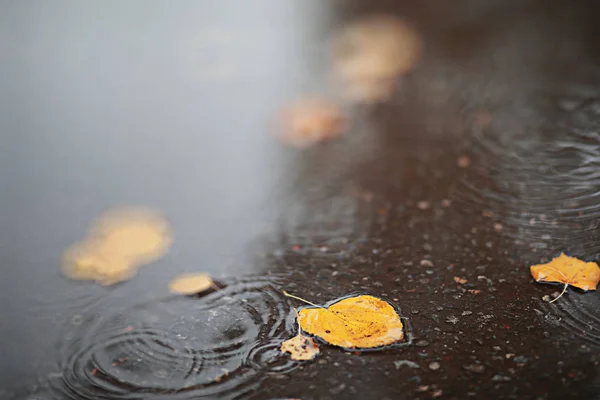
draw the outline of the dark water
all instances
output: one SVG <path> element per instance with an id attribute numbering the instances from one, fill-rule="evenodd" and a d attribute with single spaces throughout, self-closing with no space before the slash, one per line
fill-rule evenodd
<path id="1" fill-rule="evenodd" d="M 449 6 L 434 2 L 259 1 L 253 2 L 143 2 L 7 2 L 0 18 L 0 133 L 0 262 L 2 266 L 0 332 L 1 346 L 0 398 L 14 399 L 379 398 L 594 398 L 599 396 L 600 307 L 597 293 L 572 290 L 550 305 L 541 298 L 561 288 L 533 283 L 527 266 L 549 260 L 561 252 L 587 260 L 600 260 L 600 78 L 596 21 L 599 9 L 592 1 L 459 2 Z M 352 109 L 353 130 L 339 141 L 302 152 L 280 146 L 268 132 L 268 121 L 285 101 L 302 93 L 327 89 L 325 39 L 345 21 L 372 11 L 393 12 L 412 20 L 426 43 L 423 58 L 388 105 Z M 109 288 L 65 280 L 59 273 L 60 255 L 104 209 L 121 204 L 142 204 L 162 210 L 174 226 L 175 245 L 163 260 L 141 269 L 135 280 Z M 410 346 L 375 353 L 355 354 L 327 347 L 313 363 L 292 362 L 277 348 L 296 332 L 292 307 L 299 306 L 282 295 L 282 289 L 319 303 L 363 291 L 397 302 L 415 337 Z M 224 288 L 202 297 L 176 297 L 168 294 L 168 281 L 182 272 L 208 271 Z M 461 168 L 456 160 L 467 156 L 471 165 Z M 453 277 L 468 279 L 461 286 Z"/>
<path id="2" fill-rule="evenodd" d="M 56 379 L 54 396 L 88 399 L 141 398 L 170 394 L 174 398 L 196 398 L 202 396 L 225 398 L 243 395 L 257 388 L 268 374 L 289 372 L 298 365 L 277 350 L 280 344 L 293 330 L 293 314 L 282 297 L 281 291 L 274 288 L 268 279 L 233 281 L 220 290 L 201 298 L 180 296 L 154 299 L 122 309 L 114 304 L 110 309 L 116 313 L 110 316 L 101 300 L 94 303 L 94 308 L 85 310 L 82 315 L 71 319 L 71 325 L 64 334 L 60 368 L 64 373 Z"/>

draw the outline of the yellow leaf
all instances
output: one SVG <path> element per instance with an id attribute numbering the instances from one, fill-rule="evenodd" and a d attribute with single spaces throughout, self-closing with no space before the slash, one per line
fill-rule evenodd
<path id="1" fill-rule="evenodd" d="M 551 262 L 544 264 L 534 265 L 530 267 L 530 271 L 533 278 L 538 282 L 549 282 L 562 283 L 580 288 L 584 290 L 596 290 L 600 277 L 600 269 L 596 263 L 582 261 L 576 258 L 568 256 L 563 253 L 558 257 L 554 258 Z"/>
<path id="2" fill-rule="evenodd" d="M 301 332 L 294 337 L 283 342 L 280 348 L 281 352 L 286 352 L 290 353 L 290 357 L 292 360 L 305 361 L 314 359 L 320 352 L 318 345 L 312 338 L 305 336 Z"/>
<path id="3" fill-rule="evenodd" d="M 90 237 L 95 239 L 102 247 L 104 252 L 114 254 L 126 259 L 137 265 L 152 262 L 163 256 L 170 246 L 172 241 L 168 222 L 159 214 L 149 209 L 141 208 L 126 207 L 109 210 L 99 217 L 90 231 Z"/>
<path id="4" fill-rule="evenodd" d="M 159 214 L 148 209 L 128 207 L 109 210 L 98 218 L 90 230 L 89 236 L 85 240 L 70 247 L 64 254 L 62 269 L 64 275 L 71 279 L 84 280 L 94 280 L 102 285 L 110 285 L 130 279 L 137 273 L 137 269 L 142 265 L 155 261 L 166 253 L 172 242 L 169 223 Z"/>
<path id="5" fill-rule="evenodd" d="M 209 275 L 202 273 L 195 274 L 184 274 L 177 277 L 172 280 L 169 285 L 170 292 L 188 295 L 193 294 L 200 293 L 214 286 L 214 282 Z"/>
<path id="6" fill-rule="evenodd" d="M 391 344 L 400 341 L 404 338 L 403 325 L 399 316 L 396 311 L 387 301 L 368 295 L 357 295 L 359 296 L 348 297 L 334 303 L 327 308 L 319 307 L 304 308 L 298 312 L 298 322 L 302 330 L 307 333 L 319 337 L 328 343 L 345 348 L 360 349 L 365 349 L 378 347 Z"/>

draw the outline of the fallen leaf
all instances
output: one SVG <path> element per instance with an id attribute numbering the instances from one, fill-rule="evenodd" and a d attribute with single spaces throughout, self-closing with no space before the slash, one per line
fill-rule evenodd
<path id="1" fill-rule="evenodd" d="M 530 267 L 530 272 L 533 278 L 538 282 L 562 283 L 565 285 L 562 293 L 552 301 L 556 301 L 566 290 L 569 285 L 585 290 L 596 290 L 600 277 L 600 269 L 595 262 L 586 262 L 573 257 L 568 256 L 563 253 L 560 256 L 545 264 L 534 265 Z"/>
<path id="2" fill-rule="evenodd" d="M 464 284 L 468 282 L 468 280 L 457 276 L 456 276 L 453 278 L 456 283 L 460 284 Z"/>
<path id="3" fill-rule="evenodd" d="M 290 353 L 290 359 L 298 361 L 305 361 L 314 359 L 320 352 L 318 344 L 310 337 L 304 335 L 300 332 L 296 336 L 283 342 L 280 348 L 282 352 Z"/>
<path id="4" fill-rule="evenodd" d="M 404 337 L 403 325 L 400 317 L 392 305 L 386 301 L 370 295 L 357 295 L 334 302 L 327 307 L 318 306 L 311 303 L 312 307 L 304 308 L 298 312 L 298 322 L 301 329 L 308 334 L 316 336 L 330 344 L 350 349 L 368 349 L 387 345 L 401 341 Z M 298 298 L 287 294 L 291 297 Z"/>
<path id="5" fill-rule="evenodd" d="M 159 214 L 149 209 L 128 207 L 112 209 L 101 215 L 94 223 L 87 238 L 83 241 L 72 246 L 63 255 L 62 273 L 70 279 L 81 280 L 93 280 L 102 285 L 110 285 L 127 280 L 135 276 L 140 266 L 157 260 L 166 253 L 172 242 L 169 223 Z"/>
<path id="6" fill-rule="evenodd" d="M 143 208 L 125 207 L 110 210 L 101 215 L 95 222 L 90 231 L 90 237 L 97 241 L 99 247 L 103 247 L 103 251 L 117 255 L 126 259 L 135 264 L 145 264 L 156 260 L 165 254 L 171 244 L 170 224 L 159 214 L 155 211 Z"/>
<path id="7" fill-rule="evenodd" d="M 287 105 L 280 114 L 279 123 L 277 129 L 279 135 L 282 141 L 292 146 L 299 148 L 306 148 L 321 142 L 333 139 L 342 134 L 347 128 L 347 120 L 338 106 L 334 103 L 321 98 L 301 98 Z"/>
<path id="8" fill-rule="evenodd" d="M 188 295 L 200 293 L 205 291 L 214 286 L 214 281 L 208 274 L 200 273 L 196 273 L 192 274 L 183 274 L 178 276 L 171 281 L 169 285 L 169 290 L 174 293 Z"/>
<path id="9" fill-rule="evenodd" d="M 344 87 L 344 93 L 348 100 L 364 103 L 376 103 L 389 99 L 393 93 L 397 85 L 398 78 L 413 68 L 421 52 L 421 41 L 418 34 L 407 22 L 388 15 L 372 15 L 352 22 L 338 32 L 333 39 L 333 64 L 334 70 Z"/>

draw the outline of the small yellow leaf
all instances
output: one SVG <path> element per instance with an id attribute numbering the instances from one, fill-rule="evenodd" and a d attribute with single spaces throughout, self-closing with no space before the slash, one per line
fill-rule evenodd
<path id="1" fill-rule="evenodd" d="M 319 307 L 302 308 L 298 313 L 298 322 L 302 330 L 307 333 L 319 337 L 328 343 L 345 348 L 362 349 L 373 348 L 391 344 L 400 341 L 404 338 L 403 325 L 400 317 L 395 310 L 387 301 L 368 295 L 359 295 L 340 300 L 334 303 L 327 308 Z"/>
<path id="2" fill-rule="evenodd" d="M 544 264 L 534 265 L 530 267 L 530 272 L 533 278 L 538 282 L 549 282 L 562 283 L 580 288 L 584 290 L 596 290 L 600 277 L 600 269 L 595 262 L 586 262 L 573 257 L 568 256 L 563 253 L 558 257 L 554 258 L 551 262 Z"/>
<path id="3" fill-rule="evenodd" d="M 202 273 L 197 273 L 195 274 L 184 274 L 177 277 L 172 280 L 169 285 L 170 292 L 187 295 L 200 293 L 214 286 L 214 282 L 209 275 Z"/>
<path id="4" fill-rule="evenodd" d="M 280 348 L 281 352 L 286 352 L 290 353 L 290 357 L 292 360 L 305 361 L 314 359 L 320 352 L 318 345 L 312 338 L 303 335 L 300 333 L 294 337 L 283 342 Z"/>

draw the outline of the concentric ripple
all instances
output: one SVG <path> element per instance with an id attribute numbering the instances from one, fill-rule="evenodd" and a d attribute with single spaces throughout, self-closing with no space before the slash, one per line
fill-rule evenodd
<path id="1" fill-rule="evenodd" d="M 550 248 L 581 254 L 587 257 L 600 254 L 600 166 L 600 136 L 590 123 L 586 129 L 582 125 L 582 113 L 592 112 L 582 106 L 573 114 L 564 114 L 556 120 L 526 128 L 519 132 L 495 132 L 492 128 L 485 132 L 476 132 L 470 149 L 473 160 L 472 166 L 454 192 L 454 200 L 458 203 L 466 203 L 468 210 L 490 210 L 505 228 L 504 233 L 518 239 L 525 240 L 535 248 Z"/>
<path id="2" fill-rule="evenodd" d="M 600 299 L 592 293 L 582 295 L 574 289 L 568 289 L 574 293 L 569 293 L 553 303 L 542 302 L 540 306 L 544 312 L 544 317 L 549 324 L 554 325 L 565 334 L 570 334 L 580 338 L 596 348 L 600 348 Z"/>
<path id="3" fill-rule="evenodd" d="M 297 365 L 277 351 L 278 345 L 293 331 L 293 314 L 282 295 L 266 280 L 245 280 L 230 284 L 220 290 L 201 298 L 180 296 L 163 298 L 135 306 L 117 314 L 106 316 L 95 315 L 85 319 L 81 325 L 84 330 L 74 333 L 65 343 L 62 350 L 62 376 L 56 389 L 65 398 L 87 399 L 216 398 L 236 398 L 256 388 L 269 373 L 287 372 Z"/>

